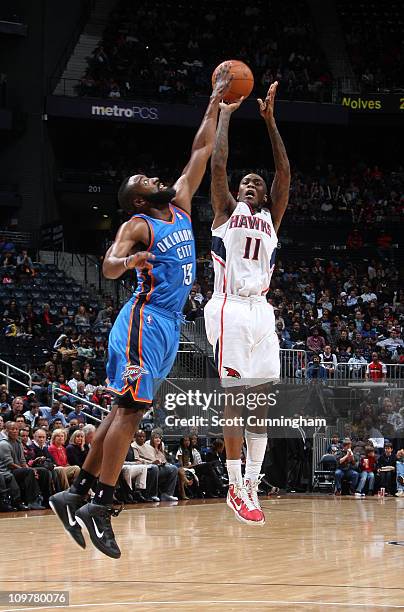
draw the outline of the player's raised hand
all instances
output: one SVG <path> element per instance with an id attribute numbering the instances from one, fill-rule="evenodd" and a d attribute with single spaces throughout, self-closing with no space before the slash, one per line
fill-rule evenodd
<path id="1" fill-rule="evenodd" d="M 268 90 L 266 97 L 264 101 L 258 97 L 258 102 L 260 114 L 264 119 L 265 121 L 269 122 L 274 121 L 274 105 L 276 92 L 278 84 L 278 81 L 271 84 Z"/>
<path id="2" fill-rule="evenodd" d="M 131 255 L 126 258 L 125 263 L 126 261 L 125 268 L 129 270 L 136 269 L 140 270 L 147 269 L 152 269 L 153 265 L 151 261 L 155 259 L 155 255 L 149 252 L 144 252 L 140 251 L 140 252 Z"/>
<path id="3" fill-rule="evenodd" d="M 231 73 L 231 62 L 225 62 L 220 68 L 217 73 L 216 78 L 213 89 L 212 97 L 217 98 L 221 100 L 226 92 L 229 88 L 230 84 L 233 79 L 233 75 Z"/>
<path id="4" fill-rule="evenodd" d="M 239 108 L 241 104 L 244 100 L 244 96 L 243 95 L 240 99 L 235 102 L 231 103 L 227 103 L 223 101 L 219 103 L 219 107 L 222 113 L 232 113 Z"/>

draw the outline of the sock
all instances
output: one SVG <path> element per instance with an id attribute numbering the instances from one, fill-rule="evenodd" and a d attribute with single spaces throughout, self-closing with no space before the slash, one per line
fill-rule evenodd
<path id="1" fill-rule="evenodd" d="M 247 445 L 247 451 L 245 475 L 244 478 L 255 482 L 259 476 L 264 458 L 266 450 L 268 436 L 267 433 L 256 433 L 245 430 L 245 437 Z"/>
<path id="2" fill-rule="evenodd" d="M 229 485 L 235 484 L 242 486 L 243 479 L 242 481 L 241 463 L 241 459 L 232 460 L 226 459 L 226 465 L 227 469 L 229 478 Z"/>
<path id="3" fill-rule="evenodd" d="M 93 503 L 103 505 L 113 505 L 113 497 L 115 486 L 108 485 L 103 483 L 99 481 L 95 491 L 95 495 L 93 499 Z"/>
<path id="4" fill-rule="evenodd" d="M 86 495 L 95 482 L 96 481 L 96 477 L 85 470 L 81 469 L 79 474 L 72 484 L 70 488 L 70 493 L 78 494 L 82 496 Z"/>

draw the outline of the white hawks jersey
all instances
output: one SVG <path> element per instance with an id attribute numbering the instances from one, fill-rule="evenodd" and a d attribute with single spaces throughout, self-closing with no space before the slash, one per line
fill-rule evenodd
<path id="1" fill-rule="evenodd" d="M 212 255 L 215 277 L 213 290 L 217 293 L 225 293 L 242 297 L 258 296 L 265 295 L 269 288 L 274 266 L 276 250 L 278 241 L 274 228 L 270 212 L 265 209 L 254 214 L 249 205 L 243 202 L 238 202 L 236 207 L 229 219 L 216 229 L 212 229 Z"/>

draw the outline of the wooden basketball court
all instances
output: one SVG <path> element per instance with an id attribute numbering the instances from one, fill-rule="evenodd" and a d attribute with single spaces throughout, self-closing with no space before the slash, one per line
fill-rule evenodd
<path id="1" fill-rule="evenodd" d="M 2 542 L 0 550 L 0 588 L 4 591 L 70 591 L 70 607 L 58 608 L 83 611 L 105 610 L 109 612 L 167 610 L 342 610 L 361 609 L 372 610 L 404 608 L 404 499 L 390 498 L 339 498 L 323 495 L 263 499 L 262 504 L 267 514 L 267 525 L 251 529 L 237 522 L 223 500 L 191 501 L 178 504 L 139 505 L 128 507 L 112 522 L 123 554 L 119 561 L 107 558 L 89 544 L 83 552 L 70 540 L 51 511 L 0 515 Z M 9 606 L 3 603 L 0 610 L 55 610 L 53 604 Z M 387 543 L 401 540 L 402 546 Z"/>

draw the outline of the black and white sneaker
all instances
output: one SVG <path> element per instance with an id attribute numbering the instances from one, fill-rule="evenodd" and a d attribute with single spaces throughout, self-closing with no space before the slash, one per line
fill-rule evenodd
<path id="1" fill-rule="evenodd" d="M 55 515 L 59 518 L 67 532 L 80 547 L 84 549 L 86 548 L 85 540 L 80 527 L 75 517 L 75 514 L 78 509 L 86 503 L 82 496 L 72 493 L 68 490 L 65 490 L 54 495 L 49 498 L 49 504 Z"/>
<path id="2" fill-rule="evenodd" d="M 94 546 L 106 555 L 115 559 L 120 558 L 121 552 L 116 542 L 111 523 L 111 516 L 117 516 L 123 508 L 116 510 L 111 506 L 102 505 L 93 503 L 87 503 L 76 512 L 76 518 L 81 527 L 86 529 Z"/>

